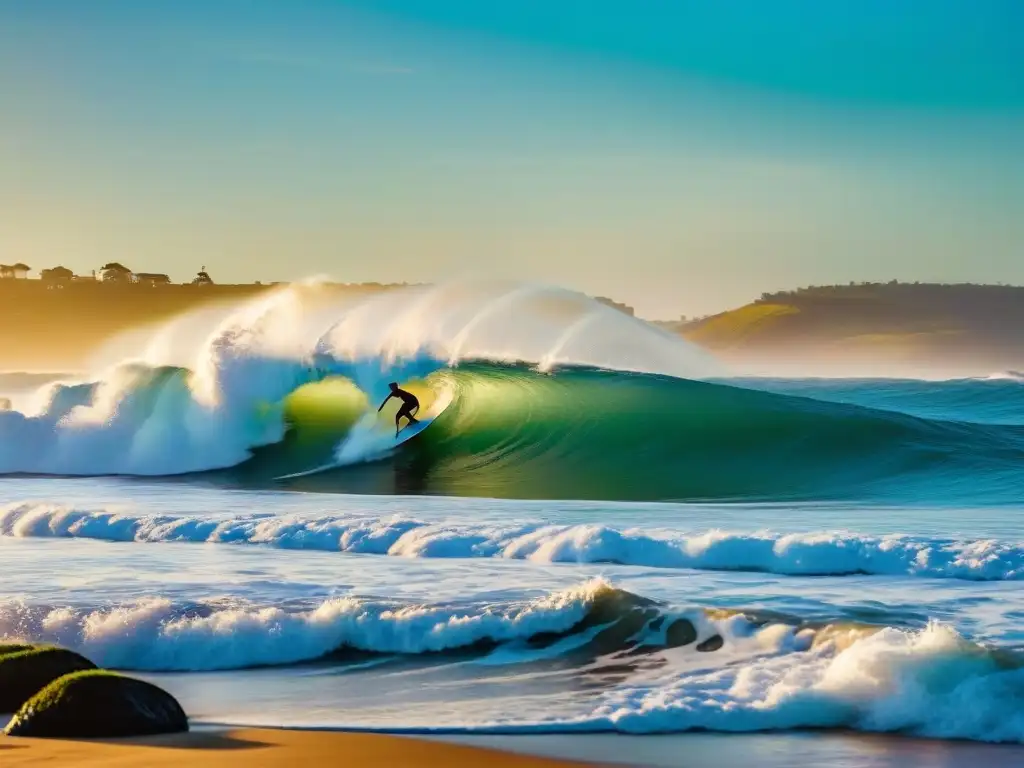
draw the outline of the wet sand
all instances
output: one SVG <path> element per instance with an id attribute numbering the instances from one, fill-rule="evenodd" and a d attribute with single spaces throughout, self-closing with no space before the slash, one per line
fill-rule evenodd
<path id="1" fill-rule="evenodd" d="M 179 766 L 187 759 L 190 764 L 246 767 L 345 764 L 375 766 L 486 766 L 490 768 L 545 768 L 625 765 L 652 768 L 789 768 L 794 764 L 827 765 L 836 768 L 974 768 L 979 765 L 1007 768 L 1024 765 L 1024 746 L 942 741 L 895 736 L 837 732 L 805 732 L 746 734 L 689 734 L 634 736 L 613 734 L 492 736 L 407 736 L 339 731 L 203 727 L 188 734 L 106 741 L 23 739 L 0 736 L 0 766 L 72 765 L 87 768 L 106 766 Z"/>
<path id="2" fill-rule="evenodd" d="M 907 736 L 836 731 L 792 731 L 788 732 L 743 734 L 705 733 L 630 736 L 618 734 L 487 736 L 450 737 L 458 743 L 584 761 L 600 761 L 606 765 L 642 766 L 646 768 L 789 768 L 799 765 L 841 768 L 1017 768 L 1024 765 L 1024 746 L 916 738 Z"/>
<path id="3" fill-rule="evenodd" d="M 198 731 L 184 734 L 109 741 L 89 741 L 0 737 L 0 764 L 6 768 L 18 768 L 22 766 L 63 765 L 85 768 L 116 768 L 120 766 L 180 766 L 186 764 L 195 767 L 283 767 L 329 765 L 387 766 L 473 768 L 485 765 L 489 768 L 555 768 L 585 765 L 584 763 L 498 751 L 487 747 L 379 734 L 244 728 L 221 731 Z"/>

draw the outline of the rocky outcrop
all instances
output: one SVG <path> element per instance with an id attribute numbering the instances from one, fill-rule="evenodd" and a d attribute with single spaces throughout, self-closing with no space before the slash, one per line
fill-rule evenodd
<path id="1" fill-rule="evenodd" d="M 113 738 L 181 732 L 188 730 L 188 720 L 181 706 L 171 695 L 154 685 L 140 680 L 101 670 L 94 670 L 70 674 L 55 680 L 26 702 L 17 712 L 5 731 L 10 736 L 53 738 Z"/>
<path id="2" fill-rule="evenodd" d="M 39 691 L 53 681 L 70 673 L 97 668 L 92 662 L 77 653 L 57 647 L 11 644 L 0 647 L 0 712 L 14 712 Z"/>

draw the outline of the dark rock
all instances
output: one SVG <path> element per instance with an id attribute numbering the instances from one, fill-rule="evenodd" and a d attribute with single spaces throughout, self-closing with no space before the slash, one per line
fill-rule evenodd
<path id="1" fill-rule="evenodd" d="M 673 648 L 688 645 L 696 641 L 697 637 L 697 631 L 692 622 L 687 619 L 679 619 L 671 624 L 666 631 L 666 646 Z"/>
<path id="2" fill-rule="evenodd" d="M 14 712 L 39 691 L 53 681 L 69 673 L 97 668 L 92 662 L 78 654 L 62 648 L 45 646 L 29 647 L 0 655 L 0 712 Z M 12 649 L 18 646 L 5 646 Z"/>
<path id="3" fill-rule="evenodd" d="M 9 736 L 64 738 L 115 738 L 181 732 L 188 731 L 188 720 L 181 706 L 171 695 L 152 684 L 103 670 L 91 670 L 67 675 L 51 683 L 22 706 L 8 725 L 6 732 Z"/>
<path id="4" fill-rule="evenodd" d="M 723 638 L 720 635 L 716 634 L 697 644 L 696 650 L 700 652 L 711 652 L 716 651 L 722 648 L 724 644 Z"/>

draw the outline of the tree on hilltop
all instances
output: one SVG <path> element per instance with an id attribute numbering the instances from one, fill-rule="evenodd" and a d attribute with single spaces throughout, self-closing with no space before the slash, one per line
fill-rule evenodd
<path id="1" fill-rule="evenodd" d="M 132 270 L 117 262 L 112 262 L 105 265 L 101 268 L 101 279 L 106 282 L 131 282 Z"/>

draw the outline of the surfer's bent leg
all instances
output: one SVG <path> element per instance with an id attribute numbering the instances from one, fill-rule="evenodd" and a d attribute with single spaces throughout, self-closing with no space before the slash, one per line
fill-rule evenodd
<path id="1" fill-rule="evenodd" d="M 396 438 L 401 430 L 400 421 L 403 416 L 409 421 L 407 426 L 418 422 L 412 415 L 412 412 L 410 408 L 404 405 L 396 414 L 395 420 L 396 422 Z"/>

